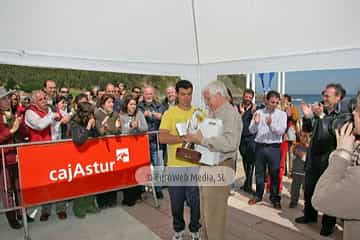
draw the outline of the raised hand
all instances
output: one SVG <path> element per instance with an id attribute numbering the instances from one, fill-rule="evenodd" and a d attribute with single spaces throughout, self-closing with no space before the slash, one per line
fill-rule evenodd
<path id="1" fill-rule="evenodd" d="M 257 112 L 255 112 L 254 115 L 253 119 L 254 119 L 255 124 L 259 124 L 260 122 L 260 114 Z"/>
<path id="2" fill-rule="evenodd" d="M 267 125 L 270 126 L 272 122 L 272 116 L 270 114 L 266 117 L 266 121 L 265 119 Z"/>
<path id="3" fill-rule="evenodd" d="M 70 121 L 71 117 L 70 115 L 66 115 L 68 116 L 63 116 L 60 121 L 62 124 L 66 124 L 67 123 Z"/>
<path id="4" fill-rule="evenodd" d="M 243 103 L 242 102 L 239 106 L 239 110 L 240 114 L 243 114 L 245 111 L 245 107 Z"/>
<path id="5" fill-rule="evenodd" d="M 152 115 L 153 114 L 149 111 L 148 110 L 144 111 L 144 116 L 147 117 L 151 117 Z"/>
<path id="6" fill-rule="evenodd" d="M 306 104 L 303 100 L 300 105 L 300 108 L 306 118 L 309 118 L 313 113 L 310 105 Z"/>
<path id="7" fill-rule="evenodd" d="M 54 114 L 54 118 L 56 121 L 60 121 L 62 117 L 61 117 L 60 113 L 56 112 Z"/>
<path id="8" fill-rule="evenodd" d="M 160 119 L 161 119 L 162 115 L 163 114 L 156 112 L 154 112 L 151 114 L 155 117 L 153 118 Z"/>
<path id="9" fill-rule="evenodd" d="M 254 113 L 255 113 L 257 109 L 257 108 L 256 104 L 252 104 L 251 110 L 253 114 Z"/>
<path id="10" fill-rule="evenodd" d="M 20 117 L 16 117 L 13 124 L 12 129 L 11 127 L 10 131 L 12 134 L 16 132 L 19 128 L 22 121 L 22 117 L 18 116 Z"/>
<path id="11" fill-rule="evenodd" d="M 312 110 L 316 116 L 320 117 L 320 116 L 324 114 L 324 109 L 323 104 L 319 103 L 321 104 L 313 104 L 312 106 Z"/>
<path id="12" fill-rule="evenodd" d="M 95 127 L 95 119 L 94 118 L 90 118 L 87 125 L 87 129 L 89 130 Z"/>
<path id="13" fill-rule="evenodd" d="M 339 129 L 336 130 L 337 148 L 338 149 L 343 149 L 348 151 L 351 153 L 352 153 L 354 149 L 355 137 L 353 134 L 353 127 L 354 129 L 353 123 L 347 123 Z"/>
<path id="14" fill-rule="evenodd" d="M 135 129 L 138 128 L 138 124 L 139 125 L 137 120 L 133 120 L 130 124 L 131 128 Z"/>
<path id="15" fill-rule="evenodd" d="M 115 124 L 115 128 L 117 128 L 117 129 L 121 128 L 121 122 L 119 118 L 117 120 L 116 118 Z"/>

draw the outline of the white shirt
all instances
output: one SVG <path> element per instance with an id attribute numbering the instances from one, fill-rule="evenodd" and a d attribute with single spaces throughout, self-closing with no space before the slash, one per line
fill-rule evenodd
<path id="1" fill-rule="evenodd" d="M 250 122 L 249 130 L 252 134 L 256 134 L 255 142 L 260 143 L 270 144 L 275 143 L 282 143 L 282 137 L 286 130 L 287 126 L 287 114 L 283 111 L 276 109 L 272 112 L 268 112 L 267 108 L 266 108 L 255 111 L 260 114 L 260 120 L 259 124 L 255 124 L 254 119 Z M 266 123 L 266 119 L 270 114 L 272 119 L 270 126 Z"/>

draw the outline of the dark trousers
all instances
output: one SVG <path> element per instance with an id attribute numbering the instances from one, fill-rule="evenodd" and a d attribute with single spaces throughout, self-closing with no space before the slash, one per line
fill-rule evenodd
<path id="1" fill-rule="evenodd" d="M 316 219 L 318 215 L 318 213 L 314 208 L 311 202 L 312 197 L 315 189 L 315 187 L 320 177 L 325 170 L 326 168 L 321 163 L 325 161 L 324 156 L 311 156 L 311 165 L 310 167 L 306 167 L 305 177 L 304 200 L 305 201 L 304 214 L 305 218 L 312 219 Z M 328 226 L 335 226 L 336 222 L 336 218 L 328 215 L 324 214 L 322 220 L 322 224 Z"/>
<path id="2" fill-rule="evenodd" d="M 293 177 L 291 185 L 291 203 L 296 204 L 298 204 L 299 197 L 300 193 L 301 185 L 304 189 L 305 174 L 304 167 L 304 163 L 305 163 L 300 157 L 296 156 L 293 160 L 292 177 Z"/>
<path id="3" fill-rule="evenodd" d="M 4 175 L 2 163 L 0 163 L 0 188 L 1 192 L 2 204 L 4 208 L 10 208 L 18 206 L 21 204 L 20 199 L 20 192 L 18 166 L 17 164 L 10 164 L 5 167 L 5 173 Z M 7 188 L 7 193 L 5 190 L 5 184 Z M 5 176 L 6 174 L 6 183 L 5 180 Z M 1 162 L 1 158 L 0 161 Z"/>
<path id="4" fill-rule="evenodd" d="M 123 191 L 123 204 L 125 204 L 131 206 L 135 204 L 137 200 L 141 199 L 141 195 L 143 190 L 143 187 L 141 186 L 137 186 L 133 187 L 121 190 Z"/>
<path id="5" fill-rule="evenodd" d="M 176 232 L 183 231 L 185 229 L 184 212 L 184 206 L 185 200 L 190 208 L 190 221 L 189 228 L 190 232 L 198 232 L 201 226 L 200 221 L 200 203 L 199 188 L 196 186 L 169 186 L 168 191 L 170 196 L 171 208 L 173 219 L 173 227 Z"/>
<path id="6" fill-rule="evenodd" d="M 0 188 L 1 192 L 2 204 L 3 208 L 10 208 L 18 206 L 21 204 L 20 197 L 20 192 L 18 168 L 18 164 L 10 164 L 5 167 L 5 174 L 4 174 L 1 159 L 0 160 Z M 13 210 L 6 212 L 6 216 L 10 224 L 22 219 L 20 211 Z M 5 190 L 5 184 L 7 188 L 7 193 Z M 6 173 L 6 183 L 5 180 L 5 175 Z"/>
<path id="7" fill-rule="evenodd" d="M 279 174 L 281 153 L 280 152 L 280 144 L 262 144 L 256 143 L 255 154 L 255 165 L 256 187 L 256 197 L 258 200 L 262 200 L 265 184 L 266 171 L 266 167 L 268 167 L 268 171 L 270 175 L 271 184 L 270 189 L 270 201 L 273 203 L 280 202 L 281 198 L 279 192 Z"/>
<path id="8" fill-rule="evenodd" d="M 252 191 L 252 177 L 254 172 L 255 152 L 255 145 L 254 138 L 252 137 L 243 137 L 241 141 L 239 149 L 242 157 L 242 160 L 245 173 L 244 191 Z"/>
<path id="9" fill-rule="evenodd" d="M 96 195 L 96 199 L 99 207 L 102 208 L 115 206 L 117 203 L 117 191 L 114 191 L 110 192 L 99 194 Z"/>

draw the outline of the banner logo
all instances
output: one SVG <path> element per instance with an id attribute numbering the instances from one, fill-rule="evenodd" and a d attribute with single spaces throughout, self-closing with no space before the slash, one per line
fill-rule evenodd
<path id="1" fill-rule="evenodd" d="M 117 161 L 128 162 L 130 161 L 129 156 L 129 152 L 128 148 L 123 148 L 121 149 L 116 149 L 116 159 Z"/>

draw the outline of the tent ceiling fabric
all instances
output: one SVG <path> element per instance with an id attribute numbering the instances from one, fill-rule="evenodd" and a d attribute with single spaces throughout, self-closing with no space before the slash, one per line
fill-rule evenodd
<path id="1" fill-rule="evenodd" d="M 32 1 L 20 0 L 2 0 L 0 4 L 0 63 L 50 67 L 160 74 L 167 74 L 171 75 L 192 72 L 197 64 L 196 39 L 194 31 L 192 0 L 107 0 L 102 2 L 91 0 L 36 0 Z M 294 70 L 306 70 L 311 63 L 322 68 L 347 67 L 360 67 L 359 55 L 360 47 L 360 15 L 356 13 L 360 8 L 360 0 L 305 0 L 301 1 L 267 0 L 194 0 L 194 6 L 199 48 L 199 57 L 202 71 L 228 73 L 259 71 L 286 71 L 287 66 Z M 323 62 L 329 54 L 336 59 Z M 275 64 L 269 64 L 273 59 Z"/>
<path id="2" fill-rule="evenodd" d="M 4 0 L 0 10 L 0 23 L 2 35 L 0 49 L 22 49 L 29 52 L 71 57 L 78 57 L 95 59 L 147 63 L 181 63 L 194 64 L 195 55 L 193 33 L 193 25 L 191 13 L 191 5 L 189 1 L 171 1 L 159 0 L 155 1 L 143 0 L 108 0 L 104 1 L 82 0 L 60 0 L 56 1 L 38 0 L 33 1 L 19 0 Z"/>
<path id="3" fill-rule="evenodd" d="M 360 48 L 360 30 L 358 26 L 360 15 L 356 13 L 360 8 L 360 1 L 352 0 L 315 0 L 290 1 L 280 0 L 240 0 L 217 1 L 201 0 L 196 2 L 200 48 L 201 63 L 209 63 L 269 57 L 285 56 L 342 49 Z"/>

